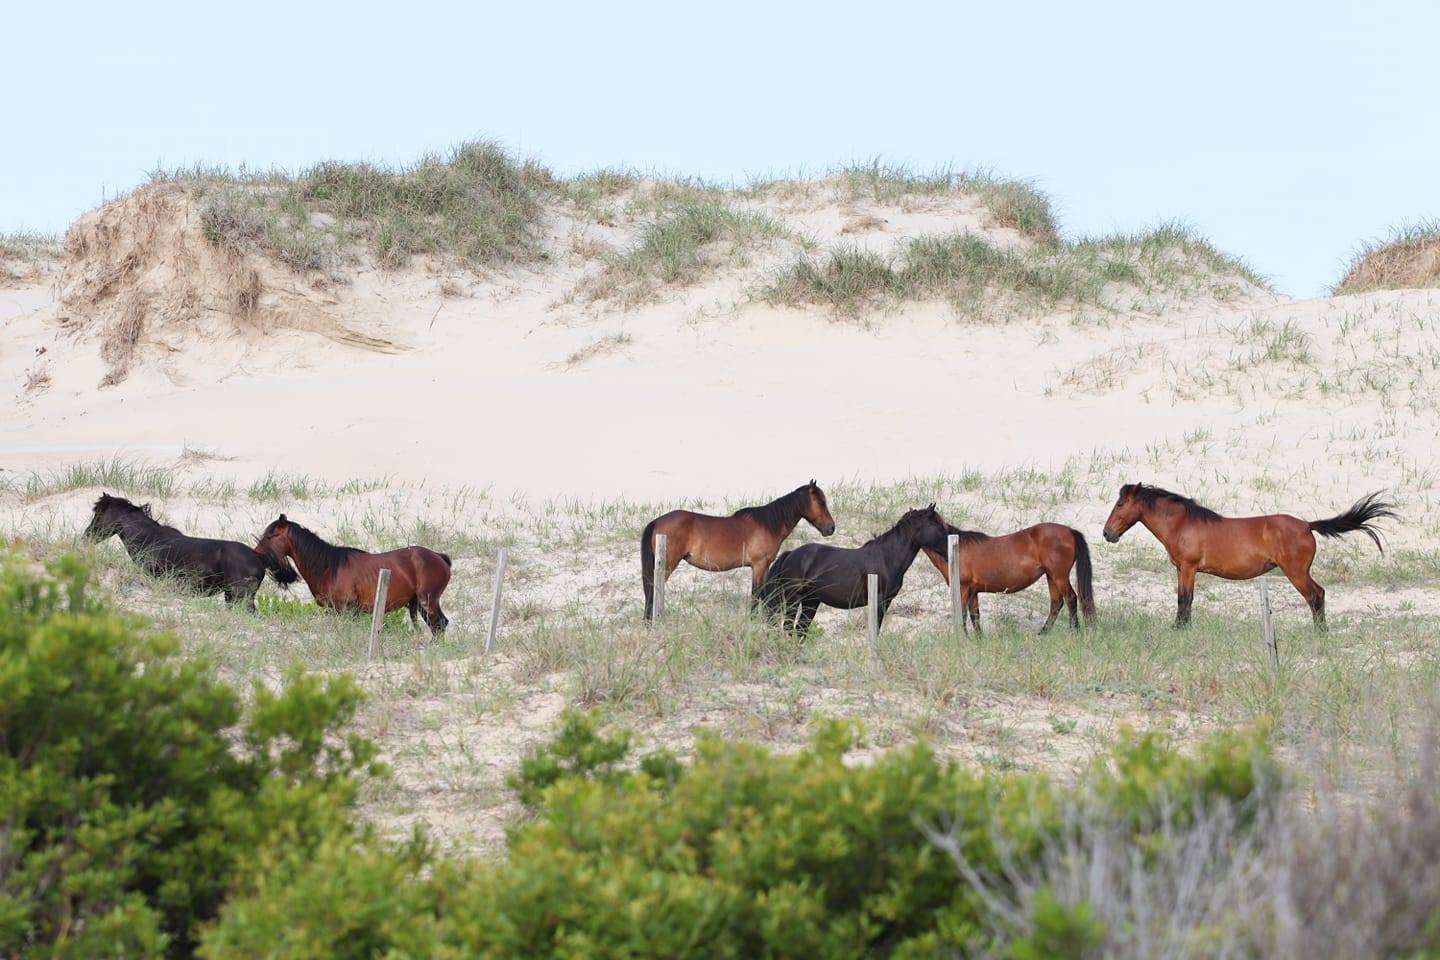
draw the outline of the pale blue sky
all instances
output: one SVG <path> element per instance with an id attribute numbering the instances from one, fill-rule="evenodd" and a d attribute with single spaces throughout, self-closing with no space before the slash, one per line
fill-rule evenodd
<path id="1" fill-rule="evenodd" d="M 1404 221 L 1440 214 L 1440 76 L 1435 72 L 1440 3 L 1322 3 L 796 3 L 381 4 L 19 3 L 0 11 L 0 53 L 9 75 L 0 128 L 0 230 L 60 230 L 103 197 L 135 186 L 155 164 L 217 163 L 296 167 L 324 158 L 405 161 L 470 137 L 491 137 L 564 173 L 617 165 L 740 180 L 761 173 L 812 171 L 872 156 L 916 166 L 980 166 L 1034 180 L 1051 195 L 1069 235 L 1139 228 L 1163 218 L 1183 218 L 1297 296 L 1320 293 L 1357 242 Z"/>

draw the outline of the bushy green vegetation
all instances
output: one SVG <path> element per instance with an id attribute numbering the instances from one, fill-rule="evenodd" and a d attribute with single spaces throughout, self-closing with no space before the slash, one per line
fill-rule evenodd
<path id="1" fill-rule="evenodd" d="M 759 293 L 764 300 L 785 305 L 822 304 L 847 317 L 912 301 L 946 300 L 963 314 L 978 314 L 989 296 L 1005 307 L 1046 309 L 1064 305 L 1112 308 L 1119 288 L 1132 288 L 1143 294 L 1208 294 L 1224 298 L 1246 285 L 1265 288 L 1266 282 L 1241 261 L 1218 252 L 1210 243 L 1182 225 L 1165 224 L 1143 233 L 1024 247 L 1003 247 L 970 232 L 917 237 L 904 243 L 893 257 L 856 247 L 840 246 L 820 258 L 803 255 L 775 276 Z"/>
<path id="2" fill-rule="evenodd" d="M 1380 289 L 1425 288 L 1440 286 L 1440 220 L 1423 220 L 1393 229 L 1387 239 L 1364 242 L 1349 261 L 1341 278 L 1331 291 L 1336 294 L 1348 294 Z"/>
<path id="3" fill-rule="evenodd" d="M 343 731 L 360 697 L 348 677 L 328 682 L 293 673 L 280 691 L 257 685 L 246 708 L 236 690 L 213 680 L 204 664 L 179 659 L 173 638 L 149 633 L 95 599 L 84 567 L 69 559 L 42 570 L 10 557 L 0 567 L 0 811 L 0 955 L 77 957 L 186 955 L 224 902 L 280 850 L 302 857 L 329 846 L 365 844 L 369 834 L 352 816 L 359 775 L 376 772 L 372 745 Z"/>
<path id="4" fill-rule="evenodd" d="M 152 174 L 152 180 L 190 182 L 201 187 L 203 229 L 208 240 L 233 250 L 261 248 L 294 269 L 332 271 L 360 244 L 385 266 L 400 266 L 419 253 L 448 257 L 470 266 L 483 267 L 539 256 L 539 228 L 544 192 L 552 182 L 550 173 L 536 163 L 517 161 L 492 142 L 460 144 L 444 157 L 428 156 L 407 167 L 391 168 L 365 163 L 322 162 L 296 175 L 276 171 L 258 174 L 201 168 Z"/>

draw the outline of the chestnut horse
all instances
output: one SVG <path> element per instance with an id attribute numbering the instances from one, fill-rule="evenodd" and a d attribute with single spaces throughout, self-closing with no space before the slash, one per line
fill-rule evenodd
<path id="1" fill-rule="evenodd" d="M 1063 604 L 1067 609 L 1072 629 L 1081 625 L 1076 606 L 1085 614 L 1086 625 L 1093 625 L 1096 616 L 1090 554 L 1087 541 L 1080 531 L 1058 523 L 1041 523 L 1003 536 L 990 536 L 981 532 L 961 530 L 947 523 L 947 534 L 959 536 L 958 557 L 961 609 L 967 612 L 978 636 L 980 631 L 978 595 L 983 592 L 1014 593 L 1030 587 L 1043 575 L 1047 580 L 1050 598 L 1049 616 L 1039 631 L 1042 635 L 1051 629 Z M 950 575 L 948 557 L 927 546 L 923 550 L 948 584 Z M 1078 591 L 1070 584 L 1071 569 L 1075 571 Z"/>
<path id="2" fill-rule="evenodd" d="M 386 598 L 386 613 L 407 606 L 413 626 L 420 612 L 433 635 L 443 632 L 448 622 L 438 602 L 451 577 L 451 557 L 418 545 L 376 554 L 354 548 L 331 545 L 300 524 L 288 520 L 283 513 L 263 531 L 255 550 L 272 572 L 287 571 L 294 580 L 287 558 L 294 563 L 318 605 L 344 611 L 373 609 L 379 569 L 388 568 L 391 572 Z"/>
<path id="3" fill-rule="evenodd" d="M 749 565 L 752 572 L 752 595 L 758 590 L 781 545 L 803 518 L 827 538 L 835 531 L 835 525 L 824 494 L 812 478 L 809 483 L 765 505 L 743 508 L 726 518 L 682 510 L 673 511 L 656 518 L 645 526 L 641 539 L 641 569 L 646 620 L 652 618 L 655 535 L 667 535 L 666 581 L 682 560 L 707 571 L 726 571 Z"/>
<path id="4" fill-rule="evenodd" d="M 1391 503 L 1380 499 L 1380 491 L 1361 498 L 1346 512 L 1326 520 L 1308 521 L 1289 515 L 1270 515 L 1240 518 L 1226 518 L 1186 497 L 1158 487 L 1137 483 L 1124 485 L 1102 531 L 1106 540 L 1114 544 L 1136 522 L 1142 523 L 1164 546 L 1178 572 L 1176 627 L 1185 627 L 1190 622 L 1196 573 L 1201 572 L 1233 580 L 1252 579 L 1279 567 L 1309 605 L 1316 626 L 1323 629 L 1325 591 L 1309 574 L 1316 550 L 1315 534 L 1334 539 L 1352 532 L 1365 532 L 1383 553 L 1381 541 L 1371 521 L 1382 518 L 1399 519 Z"/>

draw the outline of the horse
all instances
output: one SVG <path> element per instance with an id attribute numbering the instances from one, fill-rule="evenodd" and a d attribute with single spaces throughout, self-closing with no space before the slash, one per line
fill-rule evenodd
<path id="1" fill-rule="evenodd" d="M 1399 519 L 1392 504 L 1380 499 L 1383 490 L 1362 497 L 1346 512 L 1325 520 L 1309 521 L 1283 514 L 1238 518 L 1226 518 L 1185 496 L 1154 486 L 1134 482 L 1123 486 L 1102 531 L 1106 540 L 1114 544 L 1136 522 L 1142 523 L 1165 548 L 1178 572 L 1176 627 L 1186 627 L 1190 621 L 1196 573 L 1201 572 L 1232 580 L 1252 579 L 1279 567 L 1309 606 L 1317 629 L 1325 629 L 1324 589 L 1309 575 L 1316 549 L 1315 534 L 1334 539 L 1353 532 L 1364 532 L 1383 553 L 1383 546 L 1372 521 L 1384 518 Z"/>
<path id="2" fill-rule="evenodd" d="M 386 613 L 407 606 L 413 627 L 420 613 L 434 636 L 443 632 L 449 622 L 438 602 L 450 580 L 452 561 L 448 555 L 416 545 L 376 554 L 349 547 L 332 545 L 283 514 L 265 528 L 255 549 L 270 570 L 285 569 L 293 562 L 318 605 L 341 611 L 367 610 L 373 608 L 379 569 L 388 568 L 391 572 L 386 601 Z"/>
<path id="3" fill-rule="evenodd" d="M 127 499 L 103 493 L 93 505 L 91 520 L 83 535 L 96 543 L 117 534 L 128 554 L 141 569 L 154 576 L 172 576 L 191 590 L 208 596 L 223 592 L 227 604 L 244 603 L 251 612 L 255 611 L 255 597 L 268 567 L 253 548 L 235 541 L 191 537 L 154 519 L 150 504 L 136 505 Z M 272 570 L 272 575 L 281 586 L 287 586 L 296 579 L 292 570 Z"/>
<path id="4" fill-rule="evenodd" d="M 1071 627 L 1078 628 L 1080 624 L 1077 608 L 1085 614 L 1086 625 L 1093 625 L 1096 617 L 1089 546 L 1082 533 L 1063 524 L 1040 523 L 1003 536 L 991 536 L 981 532 L 961 530 L 947 523 L 947 534 L 958 536 L 958 571 L 961 607 L 980 635 L 978 595 L 983 592 L 1012 593 L 1031 587 L 1042 575 L 1046 577 L 1050 596 L 1050 612 L 1039 633 L 1044 634 L 1052 628 L 1063 605 L 1067 608 Z M 950 574 L 947 554 L 928 547 L 921 547 L 948 585 Z M 1076 572 L 1078 591 L 1069 582 L 1072 569 Z M 962 627 L 967 629 L 966 618 L 962 615 Z"/>
<path id="5" fill-rule="evenodd" d="M 902 587 L 905 573 L 923 546 L 944 551 L 945 525 L 933 504 L 906 512 L 891 529 L 858 548 L 846 549 L 811 542 L 777 556 L 757 595 L 771 617 L 778 614 L 787 625 L 793 620 L 793 631 L 801 634 L 807 630 L 821 604 L 848 610 L 868 604 L 867 574 L 877 574 L 879 590 L 878 624 L 882 624 L 889 606 Z"/>
<path id="6" fill-rule="evenodd" d="M 657 534 L 667 535 L 666 581 L 683 559 L 699 569 L 716 572 L 750 566 L 752 573 L 752 596 L 758 591 L 781 545 L 803 518 L 828 538 L 836 528 L 824 494 L 813 479 L 809 483 L 767 504 L 739 509 L 727 518 L 682 510 L 671 511 L 650 521 L 643 530 L 640 543 L 642 584 L 647 621 L 653 616 L 654 539 Z"/>

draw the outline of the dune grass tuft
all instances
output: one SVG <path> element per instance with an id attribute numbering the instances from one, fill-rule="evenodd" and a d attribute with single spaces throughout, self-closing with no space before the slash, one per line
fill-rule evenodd
<path id="1" fill-rule="evenodd" d="M 0 260 L 8 259 L 26 261 L 58 257 L 61 252 L 61 241 L 56 235 L 25 231 L 20 232 L 0 233 Z"/>
<path id="2" fill-rule="evenodd" d="M 875 159 L 869 163 L 842 167 L 838 175 L 852 198 L 894 204 L 914 196 L 966 193 L 976 196 L 989 212 L 996 226 L 1012 229 L 1035 242 L 1043 244 L 1059 243 L 1058 227 L 1049 198 L 1031 183 L 1023 180 L 999 177 L 989 170 L 957 171 L 944 167 L 928 172 L 917 172 L 901 166 L 886 165 Z"/>
<path id="3" fill-rule="evenodd" d="M 1363 243 L 1347 265 L 1343 276 L 1331 291 L 1337 295 L 1363 292 L 1373 290 L 1440 287 L 1440 220 L 1430 219 L 1395 228 L 1387 239 Z"/>
<path id="4" fill-rule="evenodd" d="M 238 250 L 261 248 L 296 270 L 332 270 L 359 245 L 387 267 L 399 267 L 416 255 L 446 257 L 477 268 L 533 258 L 541 253 L 538 235 L 545 191 L 554 180 L 539 164 L 514 159 L 492 142 L 471 142 L 458 145 L 445 156 L 428 156 L 409 166 L 394 168 L 366 163 L 322 162 L 296 175 L 275 171 L 263 173 L 196 168 L 151 174 L 154 181 L 197 183 L 203 191 L 202 212 L 204 232 L 212 243 Z"/>
<path id="5" fill-rule="evenodd" d="M 1185 226 L 1167 222 L 1149 231 L 1025 248 L 999 246 L 980 236 L 966 232 L 921 236 L 905 242 L 891 257 L 854 246 L 839 246 L 821 258 L 801 256 L 772 279 L 759 293 L 762 299 L 782 305 L 821 304 L 846 317 L 914 301 L 947 301 L 964 315 L 984 314 L 988 300 L 1006 308 L 1047 309 L 1066 304 L 1109 308 L 1117 286 L 1135 288 L 1146 294 L 1207 294 L 1223 298 L 1253 287 L 1266 288 L 1265 281 L 1240 260 L 1218 252 L 1210 243 Z"/>
<path id="6" fill-rule="evenodd" d="M 589 301 L 612 300 L 629 303 L 645 299 L 661 285 L 682 286 L 691 285 L 719 266 L 743 265 L 752 250 L 789 235 L 788 229 L 780 221 L 764 213 L 745 210 L 723 202 L 705 199 L 679 201 L 642 228 L 636 241 L 630 248 L 609 258 L 602 270 L 582 283 L 578 292 Z"/>

